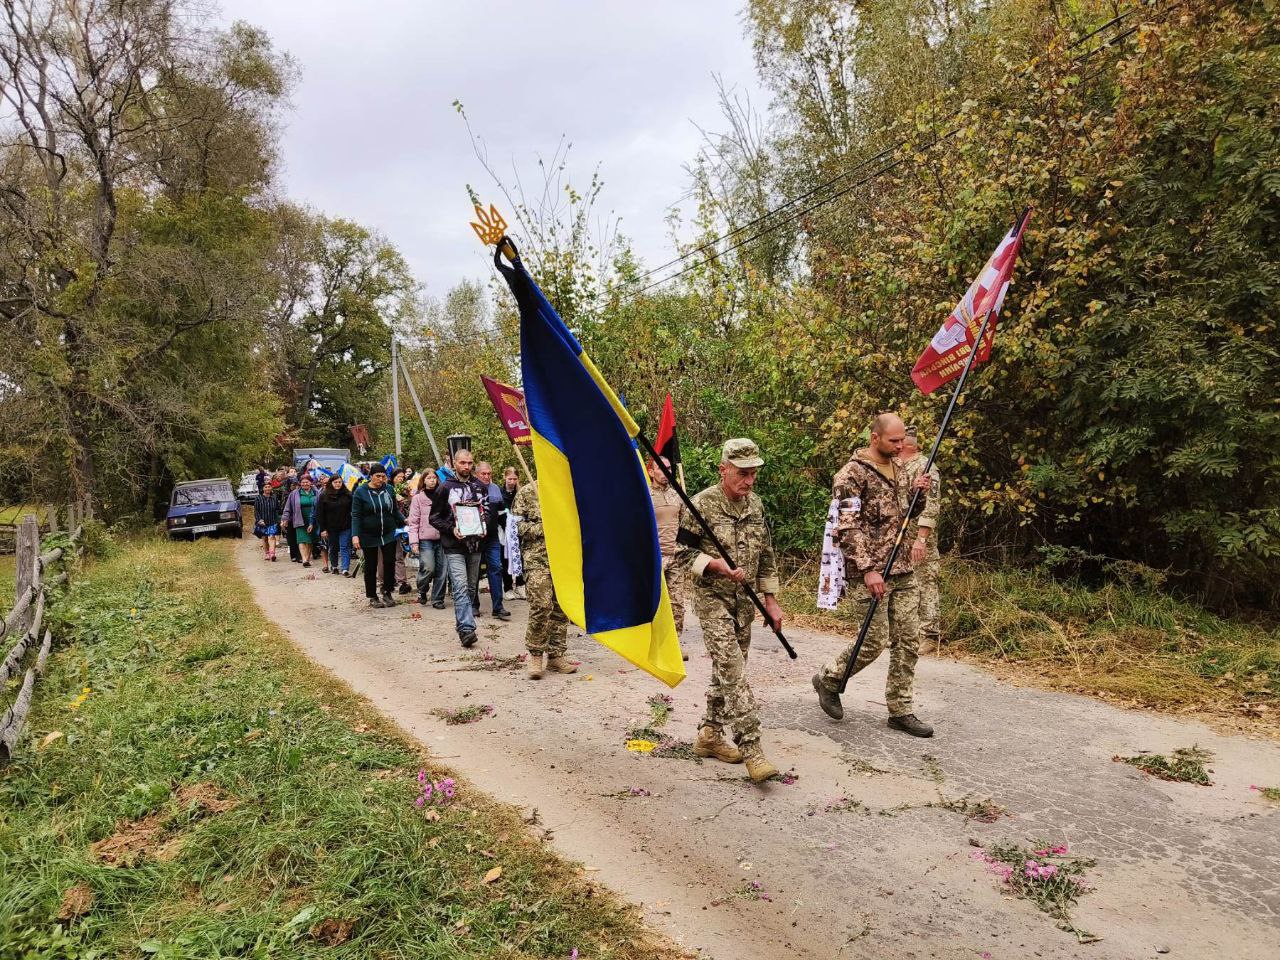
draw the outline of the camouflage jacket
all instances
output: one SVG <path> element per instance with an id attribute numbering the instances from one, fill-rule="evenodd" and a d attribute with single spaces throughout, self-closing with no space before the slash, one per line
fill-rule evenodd
<path id="1" fill-rule="evenodd" d="M 883 571 L 910 500 L 908 473 L 904 464 L 896 458 L 890 462 L 895 480 L 891 481 L 878 469 L 869 449 L 857 450 L 851 460 L 838 471 L 833 482 L 833 499 L 840 501 L 837 538 L 851 576 L 853 571 L 863 574 L 870 570 Z M 891 574 L 912 573 L 909 544 L 904 544 L 895 561 Z M 917 503 L 915 515 L 920 516 L 929 499 L 923 495 Z"/>
<path id="2" fill-rule="evenodd" d="M 520 542 L 521 557 L 525 566 L 536 566 L 545 567 L 549 565 L 543 528 L 541 510 L 536 481 L 522 486 L 517 493 L 511 508 L 512 512 L 518 516 L 517 526 Z"/>
<path id="3" fill-rule="evenodd" d="M 746 582 L 753 585 L 758 595 L 779 593 L 776 559 L 762 501 L 754 492 L 740 502 L 730 501 L 717 483 L 693 496 L 693 502 L 738 566 L 746 572 Z M 741 587 L 726 578 L 705 573 L 707 565 L 721 556 L 689 510 L 682 514 L 677 541 L 676 563 L 687 565 L 692 572 L 695 611 L 699 616 L 718 607 L 752 606 Z"/>
<path id="4" fill-rule="evenodd" d="M 937 559 L 938 551 L 936 528 L 942 504 L 940 493 L 940 475 L 935 462 L 929 472 L 931 482 L 925 507 L 912 521 L 908 528 L 903 548 L 909 547 L 916 537 L 918 528 L 925 528 L 931 531 L 928 540 L 928 559 Z M 908 487 L 908 502 L 911 487 L 922 472 L 928 458 L 925 453 L 919 452 L 905 463 Z"/>

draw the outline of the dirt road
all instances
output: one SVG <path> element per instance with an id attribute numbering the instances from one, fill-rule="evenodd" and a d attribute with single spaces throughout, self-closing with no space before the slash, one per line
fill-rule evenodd
<path id="1" fill-rule="evenodd" d="M 521 653 L 526 604 L 515 600 L 510 623 L 481 619 L 481 640 L 470 657 L 457 645 L 451 612 L 403 604 L 392 610 L 369 610 L 356 583 L 288 563 L 265 564 L 248 538 L 237 555 L 261 605 L 305 653 L 371 700 L 477 788 L 537 813 L 555 848 L 632 901 L 675 940 L 716 960 L 855 957 L 1132 958 L 1167 956 L 1276 960 L 1280 955 L 1280 808 L 1249 787 L 1280 784 L 1280 746 L 1216 734 L 1202 724 L 1121 710 L 1083 697 L 1019 688 L 943 658 L 920 661 L 917 711 L 938 727 L 935 739 L 920 741 L 885 728 L 883 659 L 849 687 L 843 724 L 818 712 L 808 678 L 843 641 L 810 631 L 788 631 L 801 659 L 790 662 L 771 636 L 758 631 L 748 670 L 763 712 L 766 751 L 779 767 L 797 772 L 796 782 L 750 786 L 741 767 L 628 752 L 627 730 L 650 722 L 649 696 L 667 689 L 582 635 L 571 635 L 570 655 L 582 663 L 578 675 L 530 681 L 521 669 L 477 670 L 479 653 L 506 658 Z M 1031 904 L 1003 893 L 973 844 L 1056 842 L 1097 861 L 1073 920 L 1101 941 L 1084 945 Z M 1111 757 L 1195 745 L 1214 753 L 1212 787 L 1157 781 Z M 708 669 L 695 624 L 686 630 L 690 677 L 678 688 L 664 733 L 691 741 L 701 712 Z M 474 724 L 449 726 L 431 711 L 490 703 L 496 712 Z M 989 801 L 1005 811 L 991 823 L 970 817 L 976 801 Z"/>

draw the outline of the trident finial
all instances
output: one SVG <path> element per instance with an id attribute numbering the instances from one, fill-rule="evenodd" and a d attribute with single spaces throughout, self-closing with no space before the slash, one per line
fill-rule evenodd
<path id="1" fill-rule="evenodd" d="M 505 235 L 507 224 L 497 210 L 495 206 L 491 204 L 487 212 L 477 204 L 474 209 L 479 222 L 471 222 L 472 228 L 483 243 L 487 245 L 497 245 Z"/>

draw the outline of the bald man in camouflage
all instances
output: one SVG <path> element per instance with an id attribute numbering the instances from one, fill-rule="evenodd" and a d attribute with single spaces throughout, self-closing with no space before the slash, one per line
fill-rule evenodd
<path id="1" fill-rule="evenodd" d="M 906 434 L 905 424 L 896 414 L 884 413 L 873 420 L 869 447 L 858 450 L 833 479 L 833 498 L 839 502 L 837 538 L 845 559 L 847 577 L 862 616 L 873 595 L 880 599 L 853 670 L 854 675 L 878 658 L 887 646 L 891 653 L 886 689 L 890 727 L 917 737 L 932 737 L 933 728 L 916 717 L 913 711 L 914 672 L 918 656 L 918 596 L 911 551 L 900 548 L 887 580 L 882 575 L 915 488 L 922 491 L 913 515 L 918 516 L 926 504 L 931 479 L 922 473 L 913 484 L 900 457 Z M 854 646 L 850 644 L 835 661 L 822 669 L 812 680 L 821 708 L 835 720 L 844 717 L 838 690 Z M 863 590 L 857 587 L 857 577 L 862 578 Z"/>

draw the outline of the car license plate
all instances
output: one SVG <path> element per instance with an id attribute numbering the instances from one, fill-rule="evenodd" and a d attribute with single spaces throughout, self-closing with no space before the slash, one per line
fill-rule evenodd
<path id="1" fill-rule="evenodd" d="M 212 532 L 216 530 L 216 524 L 206 524 L 204 525 L 200 525 L 189 528 L 190 532 L 194 534 Z"/>

